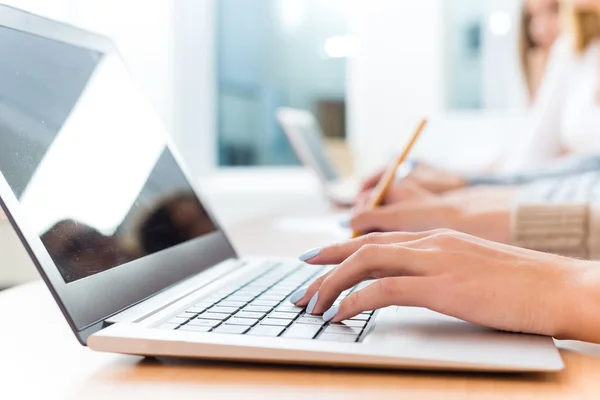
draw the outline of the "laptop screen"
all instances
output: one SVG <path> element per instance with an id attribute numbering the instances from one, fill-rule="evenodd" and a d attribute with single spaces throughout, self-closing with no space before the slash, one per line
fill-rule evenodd
<path id="1" fill-rule="evenodd" d="M 325 145 L 322 138 L 322 134 L 315 120 L 311 118 L 310 123 L 303 124 L 298 126 L 300 133 L 303 137 L 307 146 L 310 150 L 310 153 L 317 167 L 325 181 L 331 182 L 339 179 L 339 175 L 331 163 L 325 151 Z"/>
<path id="2" fill-rule="evenodd" d="M 102 53 L 7 28 L 0 27 L 0 162 L 0 170 L 19 202 L 24 217 L 36 231 L 65 281 L 69 283 L 115 268 L 150 254 L 162 251 L 216 231 L 216 226 L 196 196 L 167 146 L 163 126 L 152 106 L 139 94 L 118 54 Z"/>

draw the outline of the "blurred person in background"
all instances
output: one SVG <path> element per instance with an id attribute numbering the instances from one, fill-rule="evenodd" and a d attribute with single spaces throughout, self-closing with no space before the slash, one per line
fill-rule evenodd
<path id="1" fill-rule="evenodd" d="M 562 0 L 560 8 L 565 20 L 569 21 L 564 35 L 556 41 L 550 53 L 548 68 L 538 93 L 532 112 L 530 131 L 504 162 L 499 172 L 518 174 L 535 175 L 535 171 L 551 168 L 555 165 L 560 165 L 572 172 L 582 168 L 587 171 L 600 167 L 594 156 L 600 154 L 600 0 Z M 407 179 L 428 191 L 436 193 L 484 184 L 495 184 L 482 175 L 466 176 L 421 163 L 416 163 Z M 362 196 L 373 188 L 383 172 L 378 172 L 364 181 Z"/>
<path id="2" fill-rule="evenodd" d="M 520 37 L 519 50 L 522 70 L 527 89 L 528 96 L 530 103 L 534 102 L 539 87 L 545 75 L 548 60 L 552 47 L 559 35 L 560 29 L 559 4 L 559 0 L 526 0 L 523 5 L 523 9 L 521 17 Z"/>
<path id="3" fill-rule="evenodd" d="M 547 67 L 531 110 L 531 116 L 524 136 L 521 141 L 496 163 L 494 169 L 500 172 L 516 173 L 525 171 L 531 172 L 538 168 L 544 168 L 556 161 L 576 162 L 580 156 L 600 155 L 600 0 L 562 0 L 559 7 L 564 27 L 562 36 L 556 40 L 549 53 Z M 432 166 L 419 163 L 409 178 L 424 188 L 435 193 L 443 192 L 450 182 L 450 190 L 478 183 L 477 180 Z M 365 181 L 363 189 L 368 190 L 376 183 L 382 172 L 378 172 Z"/>
<path id="4" fill-rule="evenodd" d="M 506 171 L 516 171 L 543 165 L 554 159 L 567 155 L 600 154 L 600 2 L 596 0 L 563 0 L 561 10 L 569 21 L 564 35 L 555 43 L 550 55 L 547 71 L 537 94 L 535 103 L 532 110 L 532 125 L 528 134 L 507 159 L 502 168 Z"/>

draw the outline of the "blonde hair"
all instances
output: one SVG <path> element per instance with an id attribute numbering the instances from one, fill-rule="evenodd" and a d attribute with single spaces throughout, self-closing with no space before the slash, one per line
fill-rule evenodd
<path id="1" fill-rule="evenodd" d="M 531 56 L 534 51 L 540 49 L 540 45 L 536 43 L 530 33 L 531 29 L 530 29 L 532 17 L 528 11 L 528 2 L 531 0 L 525 0 L 521 9 L 519 39 L 519 55 L 521 68 L 523 76 L 527 89 L 530 100 L 533 101 L 540 82 L 536 80 L 536 77 L 532 68 L 532 58 Z M 560 2 L 556 0 L 556 6 L 560 8 Z"/>
<path id="2" fill-rule="evenodd" d="M 530 35 L 530 28 L 531 18 L 527 11 L 527 7 L 523 6 L 521 15 L 521 19 L 519 37 L 519 51 L 521 67 L 525 81 L 530 97 L 533 97 L 532 89 L 533 91 L 532 85 L 533 76 L 532 78 L 529 62 L 530 62 L 529 55 L 532 50 L 538 47 Z"/>
<path id="3" fill-rule="evenodd" d="M 574 37 L 574 45 L 575 51 L 579 54 L 583 53 L 595 39 L 600 38 L 600 12 L 596 11 L 583 11 L 571 10 L 571 15 Z"/>

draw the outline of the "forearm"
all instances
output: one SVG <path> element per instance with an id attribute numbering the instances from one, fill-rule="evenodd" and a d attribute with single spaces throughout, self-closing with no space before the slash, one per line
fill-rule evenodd
<path id="1" fill-rule="evenodd" d="M 469 186 L 494 185 L 498 186 L 517 185 L 525 184 L 544 179 L 560 178 L 583 173 L 600 170 L 600 156 L 590 156 L 586 157 L 570 157 L 562 159 L 540 168 L 519 173 L 474 175 L 466 178 Z"/>

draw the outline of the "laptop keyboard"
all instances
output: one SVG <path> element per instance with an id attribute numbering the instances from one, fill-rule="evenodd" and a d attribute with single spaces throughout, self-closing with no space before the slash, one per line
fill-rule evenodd
<path id="1" fill-rule="evenodd" d="M 358 342 L 373 316 L 373 311 L 364 313 L 341 323 L 325 323 L 321 317 L 308 314 L 302 309 L 289 302 L 289 298 L 296 290 L 309 284 L 327 271 L 324 267 L 320 268 L 296 263 L 265 264 L 264 273 L 249 280 L 229 286 L 191 306 L 156 327 L 162 329 L 196 332 L 246 335 L 343 342 Z M 366 283 L 343 292 L 336 302 L 337 304 L 354 291 L 364 287 Z"/>

